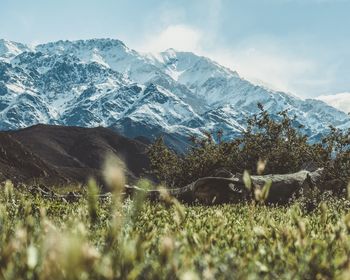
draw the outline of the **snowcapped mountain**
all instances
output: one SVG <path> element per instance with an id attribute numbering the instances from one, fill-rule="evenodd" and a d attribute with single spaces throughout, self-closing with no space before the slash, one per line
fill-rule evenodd
<path id="1" fill-rule="evenodd" d="M 222 66 L 208 58 L 185 52 L 180 52 L 170 49 L 156 55 L 142 54 L 129 48 L 122 41 L 109 39 L 94 39 L 75 41 L 59 41 L 31 47 L 18 43 L 0 40 L 0 129 L 16 129 L 39 123 L 71 125 L 88 127 L 101 126 L 110 127 L 130 137 L 144 136 L 153 139 L 163 133 L 167 142 L 179 150 L 183 150 L 190 135 L 202 135 L 203 131 L 223 129 L 226 138 L 236 137 L 245 127 L 246 119 L 258 110 L 257 103 L 261 103 L 273 114 L 286 109 L 291 116 L 296 115 L 299 121 L 305 125 L 305 132 L 312 137 L 317 137 L 325 131 L 330 124 L 343 128 L 350 127 L 350 117 L 345 113 L 318 100 L 303 100 L 285 93 L 273 91 L 253 84 L 240 77 L 238 73 Z"/>
<path id="2" fill-rule="evenodd" d="M 8 61 L 12 58 L 21 53 L 27 51 L 31 51 L 31 48 L 27 46 L 24 44 L 14 42 L 2 39 L 0 39 L 0 60 L 4 61 Z"/>

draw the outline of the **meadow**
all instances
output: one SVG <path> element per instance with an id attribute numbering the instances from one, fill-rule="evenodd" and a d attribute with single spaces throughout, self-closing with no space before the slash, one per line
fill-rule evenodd
<path id="1" fill-rule="evenodd" d="M 340 131 L 333 127 L 321 142 L 312 144 L 292 126 L 293 121 L 282 111 L 280 120 L 275 120 L 260 106 L 261 112 L 249 121 L 250 125 L 241 138 L 225 142 L 220 131 L 215 135 L 208 134 L 206 139 L 192 139 L 194 146 L 184 155 L 177 154 L 166 146 L 161 137 L 147 149 L 153 175 L 166 188 L 182 187 L 202 177 L 209 176 L 218 168 L 223 168 L 232 175 L 244 171 L 243 180 L 246 188 L 251 195 L 232 204 L 202 205 L 195 201 L 190 204 L 183 204 L 169 195 L 165 188 L 160 189 L 160 200 L 151 201 L 146 198 L 146 192 L 138 190 L 133 195 L 125 196 L 125 168 L 118 158 L 107 158 L 101 174 L 111 195 L 98 196 L 107 188 L 100 189 L 93 180 L 79 190 L 82 196 L 71 201 L 58 196 L 46 197 L 35 187 L 14 185 L 9 181 L 0 186 L 0 279 L 225 279 L 350 279 L 350 184 L 350 131 Z M 291 198 L 289 203 L 282 205 L 265 204 L 271 182 L 261 189 L 252 185 L 249 174 L 283 174 L 295 172 L 306 167 L 310 168 L 314 165 L 324 169 L 320 182 L 309 182 L 313 190 Z M 149 181 L 142 180 L 135 184 L 142 190 L 154 188 Z M 72 191 L 71 186 L 62 186 L 54 191 Z"/>
<path id="2" fill-rule="evenodd" d="M 164 193 L 162 201 L 156 203 L 148 201 L 141 193 L 132 198 L 121 199 L 122 189 L 116 185 L 111 196 L 101 200 L 95 195 L 99 192 L 95 184 L 91 183 L 84 197 L 76 202 L 43 198 L 13 187 L 8 181 L 0 190 L 0 279 L 350 279 L 350 201 L 345 198 L 336 198 L 325 193 L 314 202 L 315 206 L 312 210 L 305 207 L 306 203 L 302 198 L 284 206 L 269 206 L 252 201 L 233 204 L 207 206 L 197 205 L 184 205 Z M 141 181 L 140 186 L 148 183 Z"/>

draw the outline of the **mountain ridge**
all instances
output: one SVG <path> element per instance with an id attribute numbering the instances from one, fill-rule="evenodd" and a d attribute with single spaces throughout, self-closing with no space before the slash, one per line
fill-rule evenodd
<path id="1" fill-rule="evenodd" d="M 122 41 L 114 39 L 92 39 L 86 40 L 52 42 L 31 47 L 8 41 L 0 41 L 0 129 L 16 129 L 40 123 L 92 127 L 101 126 L 113 128 L 129 137 L 147 137 L 151 140 L 160 135 L 165 135 L 166 142 L 178 150 L 183 151 L 190 135 L 203 136 L 202 131 L 224 129 L 224 138 L 237 137 L 245 126 L 247 118 L 258 112 L 257 103 L 261 103 L 272 115 L 287 109 L 290 116 L 297 115 L 299 122 L 305 125 L 303 132 L 316 140 L 327 131 L 329 125 L 341 128 L 350 128 L 350 117 L 343 112 L 336 109 L 319 100 L 298 98 L 287 93 L 270 90 L 252 83 L 240 77 L 237 72 L 222 66 L 211 59 L 188 52 L 180 52 L 170 49 L 156 55 L 142 54 L 127 47 Z"/>

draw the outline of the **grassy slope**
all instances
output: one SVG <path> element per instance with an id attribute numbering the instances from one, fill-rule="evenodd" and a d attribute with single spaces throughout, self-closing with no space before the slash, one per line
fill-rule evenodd
<path id="1" fill-rule="evenodd" d="M 269 207 L 252 204 L 240 204 L 205 207 L 201 206 L 184 206 L 175 201 L 155 204 L 127 201 L 121 204 L 113 200 L 98 202 L 91 196 L 76 203 L 67 203 L 45 200 L 23 193 L 18 192 L 8 186 L 0 191 L 0 278 L 11 279 L 182 279 L 309 279 L 325 279 L 337 277 L 350 277 L 350 215 L 346 216 L 350 208 L 350 203 L 345 200 L 329 199 L 321 204 L 311 213 L 304 213 L 299 203 L 284 207 Z M 141 201 L 140 197 L 133 201 Z"/>

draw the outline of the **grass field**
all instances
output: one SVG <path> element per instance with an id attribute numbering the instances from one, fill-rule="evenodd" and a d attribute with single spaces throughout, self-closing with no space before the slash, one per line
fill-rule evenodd
<path id="1" fill-rule="evenodd" d="M 249 203 L 230 205 L 204 206 L 197 205 L 185 206 L 172 199 L 166 197 L 163 203 L 149 203 L 140 196 L 122 203 L 115 192 L 114 198 L 98 201 L 94 195 L 96 189 L 92 186 L 84 199 L 74 203 L 69 203 L 35 197 L 25 192 L 16 191 L 10 184 L 0 190 L 0 277 L 4 279 L 264 279 L 350 279 L 350 202 L 344 199 L 326 198 L 317 204 L 314 210 L 306 211 L 301 200 L 290 205 L 275 207 Z"/>

